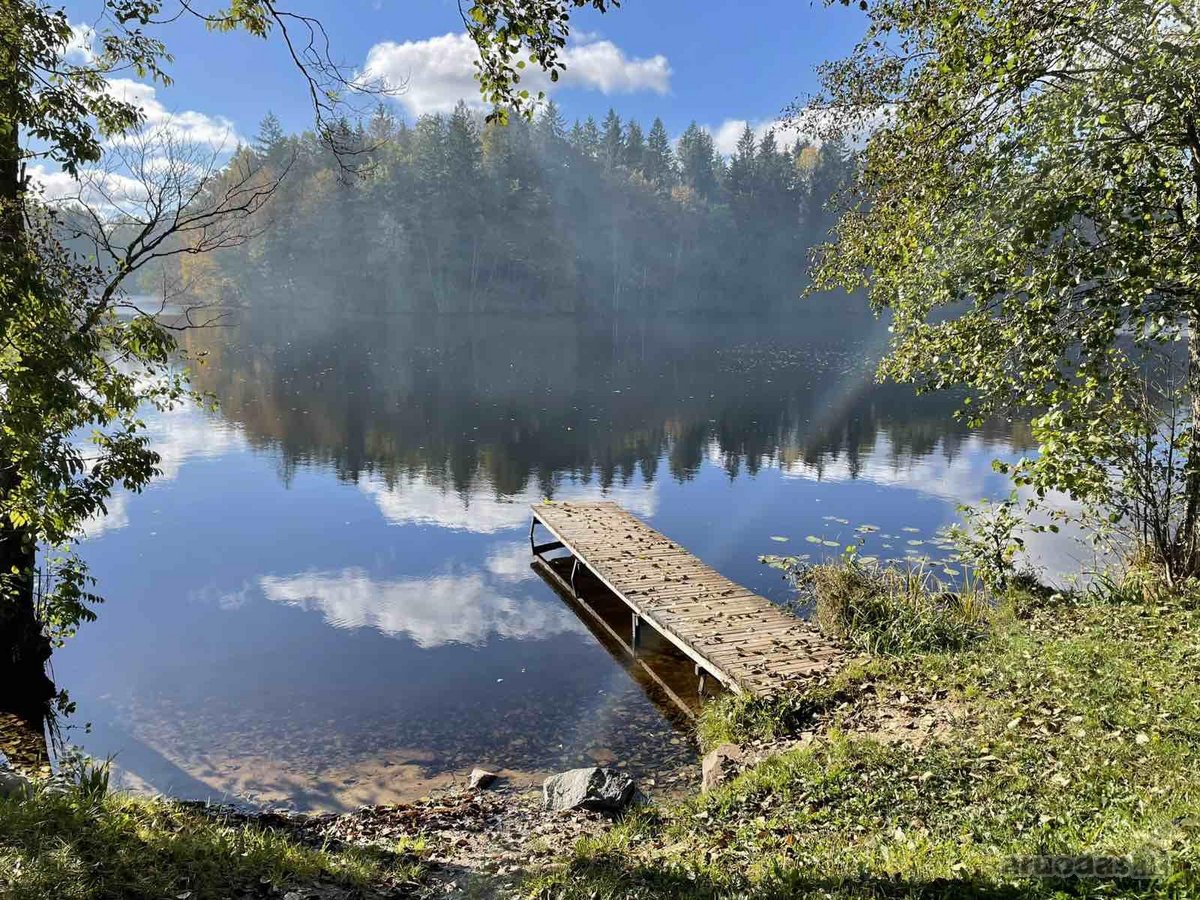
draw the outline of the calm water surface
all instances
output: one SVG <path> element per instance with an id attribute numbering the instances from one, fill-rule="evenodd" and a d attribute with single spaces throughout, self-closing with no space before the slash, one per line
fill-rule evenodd
<path id="1" fill-rule="evenodd" d="M 950 421 L 948 402 L 917 402 L 907 390 L 872 384 L 872 364 L 883 342 L 880 327 L 862 320 L 847 324 L 819 310 L 768 323 L 697 322 L 591 328 L 564 321 L 346 319 L 328 309 L 285 315 L 241 314 L 231 327 L 187 335 L 189 351 L 206 356 L 195 380 L 221 402 L 217 414 L 189 408 L 151 417 L 164 475 L 140 496 L 119 496 L 82 548 L 108 602 L 55 659 L 55 677 L 79 705 L 68 736 L 96 756 L 113 755 L 124 783 L 174 794 L 332 810 L 418 796 L 482 764 L 504 768 L 516 782 L 589 761 L 621 762 L 658 786 L 696 757 L 685 729 L 664 698 L 646 688 L 528 565 L 529 505 L 546 497 L 615 499 L 728 576 L 777 601 L 788 599 L 787 585 L 757 558 L 764 554 L 837 552 L 810 539 L 849 544 L 859 524 L 877 525 L 863 551 L 891 557 L 921 551 L 958 505 L 1004 488 L 989 461 L 1021 451 L 1019 428 L 971 433 Z"/>

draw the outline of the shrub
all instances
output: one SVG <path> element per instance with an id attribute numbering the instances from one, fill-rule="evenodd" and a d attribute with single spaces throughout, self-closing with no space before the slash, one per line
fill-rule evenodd
<path id="1" fill-rule="evenodd" d="M 897 654 L 959 650 L 986 636 L 993 611 L 987 595 L 975 582 L 967 581 L 953 591 L 922 565 L 880 564 L 849 557 L 837 562 L 805 567 L 792 573 L 796 584 L 815 606 L 817 622 L 824 633 L 871 654 Z"/>

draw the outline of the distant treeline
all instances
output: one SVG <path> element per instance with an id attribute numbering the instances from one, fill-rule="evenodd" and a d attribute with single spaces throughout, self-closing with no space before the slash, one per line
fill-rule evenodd
<path id="1" fill-rule="evenodd" d="M 284 300 L 295 286 L 337 291 L 349 305 L 372 311 L 454 312 L 511 310 L 616 315 L 694 311 L 762 311 L 794 300 L 803 283 L 808 248 L 825 234 L 831 222 L 823 205 L 848 172 L 849 156 L 839 145 L 781 147 L 770 131 L 759 141 L 748 128 L 728 161 L 716 149 L 711 135 L 693 123 L 673 146 L 659 118 L 645 132 L 637 120 L 624 121 L 612 110 L 599 125 L 593 118 L 568 126 L 551 102 L 535 121 L 493 126 L 461 104 L 453 113 L 421 116 L 411 127 L 381 106 L 367 123 L 340 122 L 330 137 L 285 134 L 274 115 L 266 116 L 252 145 L 238 150 L 229 171 L 261 168 L 263 179 L 288 171 L 275 196 L 256 221 L 255 236 L 240 248 L 213 255 L 184 256 L 181 275 L 193 291 L 234 295 L 248 303 Z"/>

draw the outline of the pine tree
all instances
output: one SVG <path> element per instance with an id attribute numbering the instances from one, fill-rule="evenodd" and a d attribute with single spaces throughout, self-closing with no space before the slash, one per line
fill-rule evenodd
<path id="1" fill-rule="evenodd" d="M 384 103 L 379 103 L 369 121 L 367 131 L 368 139 L 372 145 L 378 145 L 391 140 L 396 134 L 399 128 L 398 119 Z"/>
<path id="2" fill-rule="evenodd" d="M 670 143 L 664 124 L 660 118 L 655 118 L 648 136 L 643 172 L 648 181 L 661 190 L 667 189 L 675 182 L 675 162 Z"/>
<path id="3" fill-rule="evenodd" d="M 753 131 L 747 123 L 742 133 L 730 161 L 728 172 L 728 184 L 730 192 L 736 195 L 753 195 L 755 186 L 757 144 Z"/>
<path id="4" fill-rule="evenodd" d="M 579 149 L 585 155 L 594 159 L 599 157 L 601 142 L 601 134 L 594 117 L 589 115 L 583 124 L 581 131 L 581 141 Z"/>
<path id="5" fill-rule="evenodd" d="M 631 120 L 627 123 L 623 153 L 623 165 L 631 172 L 642 172 L 645 163 L 646 149 L 645 139 L 641 128 L 637 121 Z"/>
<path id="6" fill-rule="evenodd" d="M 480 138 L 474 117 L 464 102 L 460 100 L 448 121 L 445 136 L 445 149 L 448 173 L 452 183 L 458 183 L 465 187 L 474 182 L 478 175 L 482 156 Z"/>
<path id="7" fill-rule="evenodd" d="M 774 196 L 783 193 L 789 187 L 788 178 L 788 167 L 786 155 L 779 152 L 775 133 L 772 128 L 766 133 L 759 147 L 756 165 L 757 182 L 759 189 L 769 196 Z"/>
<path id="8" fill-rule="evenodd" d="M 567 136 L 565 124 L 557 105 L 553 100 L 549 100 L 538 115 L 534 128 L 535 138 L 540 148 L 545 149 L 556 145 L 564 140 Z"/>
<path id="9" fill-rule="evenodd" d="M 272 112 L 268 112 L 260 122 L 258 133 L 252 141 L 252 146 L 256 153 L 263 157 L 271 158 L 287 139 L 279 118 Z"/>
<path id="10" fill-rule="evenodd" d="M 715 158 L 715 149 L 711 135 L 700 127 L 693 121 L 680 138 L 678 149 L 679 167 L 682 181 L 696 192 L 700 197 L 709 198 L 715 193 L 717 178 L 717 162 Z"/>
<path id="11" fill-rule="evenodd" d="M 614 109 L 610 108 L 604 120 L 600 149 L 600 158 L 606 172 L 611 172 L 617 168 L 622 161 L 624 144 L 623 130 L 621 121 Z"/>

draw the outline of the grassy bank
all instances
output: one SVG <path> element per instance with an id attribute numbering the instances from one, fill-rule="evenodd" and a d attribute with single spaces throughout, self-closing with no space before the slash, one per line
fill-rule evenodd
<path id="1" fill-rule="evenodd" d="M 728 699 L 709 708 L 700 725 L 704 742 L 772 743 L 783 750 L 710 794 L 633 813 L 607 831 L 566 832 L 554 814 L 542 814 L 547 829 L 529 832 L 563 854 L 518 854 L 518 864 L 486 870 L 467 858 L 452 860 L 440 882 L 435 853 L 413 853 L 418 844 L 457 846 L 459 837 L 438 838 L 438 829 L 484 835 L 469 853 L 482 858 L 509 839 L 515 826 L 502 797 L 459 801 L 466 818 L 454 825 L 454 803 L 434 804 L 422 818 L 411 810 L 377 811 L 338 827 L 298 828 L 220 815 L 179 804 L 107 794 L 96 786 L 63 793 L 41 790 L 30 800 L 0 800 L 0 896 L 7 898 L 137 898 L 278 897 L 365 898 L 456 889 L 484 896 L 519 885 L 519 876 L 498 880 L 495 870 L 541 867 L 517 889 L 544 898 L 932 897 L 1199 896 L 1197 837 L 1200 833 L 1200 604 L 1195 597 L 1136 599 L 1133 591 L 1113 591 L 1088 599 L 1013 594 L 995 607 L 916 589 L 910 579 L 829 570 L 818 574 L 818 608 L 824 625 L 866 652 L 830 681 L 803 695 L 763 702 Z M 1068 877 L 1033 877 L 1022 865 L 1071 865 Z M 569 849 L 576 833 L 595 834 Z M 364 847 L 341 842 L 366 838 Z"/>
<path id="2" fill-rule="evenodd" d="M 809 893 L 831 896 L 1195 896 L 1200 809 L 1200 615 L 1194 600 L 1112 603 L 1016 595 L 991 618 L 989 632 L 970 642 L 921 625 L 914 630 L 953 650 L 870 656 L 807 701 L 729 702 L 708 715 L 701 731 L 708 740 L 781 736 L 815 715 L 823 719 L 810 743 L 771 759 L 710 795 L 635 816 L 599 839 L 582 843 L 566 866 L 531 883 L 530 892 L 547 897 L 789 897 Z M 1071 866 L 1118 868 L 1112 877 L 1025 877 L 1011 867 L 1030 857 L 1067 857 Z M 850 610 L 841 623 L 873 628 Z M 963 622 L 977 629 L 978 615 Z"/>
<path id="3" fill-rule="evenodd" d="M 184 899 L 282 897 L 293 891 L 300 897 L 361 898 L 392 896 L 421 877 L 420 863 L 406 853 L 345 846 L 311 846 L 279 830 L 169 802 L 99 792 L 38 790 L 31 799 L 0 799 L 0 895 L 8 900 L 98 900 L 105 898 L 180 898 Z"/>

